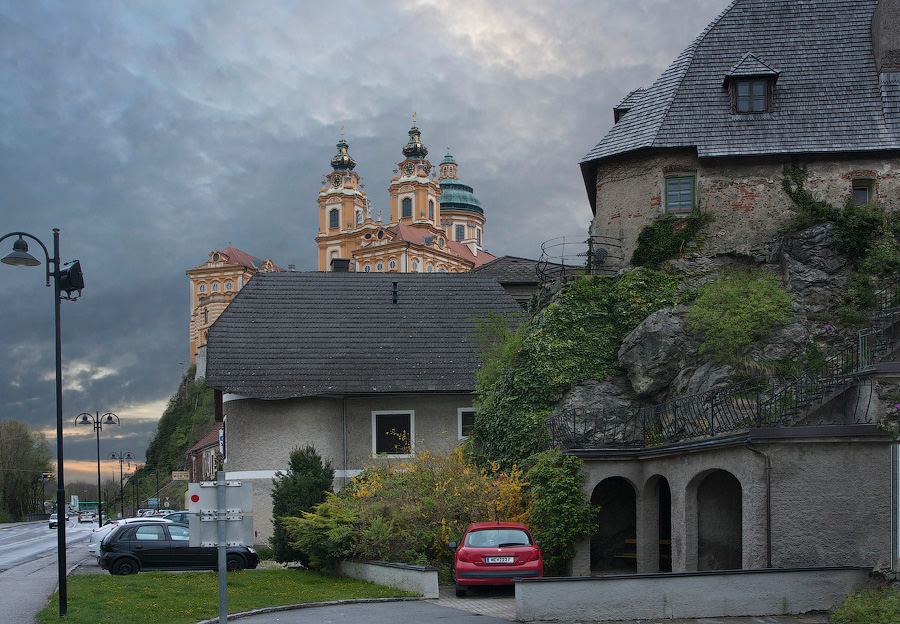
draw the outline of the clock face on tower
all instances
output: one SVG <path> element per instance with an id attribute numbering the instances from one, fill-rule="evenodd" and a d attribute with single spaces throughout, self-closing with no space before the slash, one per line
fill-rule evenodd
<path id="1" fill-rule="evenodd" d="M 336 188 L 340 186 L 341 182 L 341 175 L 336 173 L 331 178 L 331 182 L 332 186 Z"/>
<path id="2" fill-rule="evenodd" d="M 412 174 L 414 170 L 414 166 L 413 163 L 406 163 L 403 168 L 404 173 L 408 176 Z"/>

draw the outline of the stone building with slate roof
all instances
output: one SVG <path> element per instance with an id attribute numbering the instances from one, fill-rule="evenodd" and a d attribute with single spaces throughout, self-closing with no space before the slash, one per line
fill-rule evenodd
<path id="1" fill-rule="evenodd" d="M 229 478 L 253 481 L 255 528 L 264 539 L 271 535 L 271 485 L 276 472 L 287 470 L 290 450 L 310 444 L 336 468 L 336 489 L 369 464 L 404 456 L 418 448 L 453 446 L 465 437 L 474 415 L 472 404 L 478 358 L 474 334 L 477 320 L 494 311 L 509 317 L 522 309 L 494 278 L 465 274 L 396 274 L 288 271 L 255 274 L 209 330 L 206 358 L 206 383 L 217 391 L 221 409 L 217 411 L 226 422 L 226 470 Z"/>
<path id="2" fill-rule="evenodd" d="M 641 228 L 666 212 L 685 213 L 696 207 L 715 215 L 704 243 L 704 252 L 764 253 L 779 230 L 790 218 L 796 208 L 781 186 L 785 166 L 806 166 L 808 173 L 806 189 L 839 208 L 848 200 L 877 203 L 889 211 L 900 209 L 900 13 L 897 0 L 734 0 L 693 42 L 651 86 L 630 92 L 614 110 L 614 126 L 580 163 L 594 217 L 590 233 L 621 238 L 627 263 Z"/>

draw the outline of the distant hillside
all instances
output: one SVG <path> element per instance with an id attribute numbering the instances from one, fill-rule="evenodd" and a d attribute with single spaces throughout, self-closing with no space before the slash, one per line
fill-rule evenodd
<path id="1" fill-rule="evenodd" d="M 213 390 L 206 386 L 204 379 L 195 380 L 195 367 L 192 366 L 184 376 L 176 394 L 170 399 L 167 407 L 158 424 L 156 434 L 147 447 L 145 470 L 153 471 L 155 469 L 167 473 L 173 470 L 187 470 L 186 453 L 195 444 L 214 426 L 214 403 Z"/>

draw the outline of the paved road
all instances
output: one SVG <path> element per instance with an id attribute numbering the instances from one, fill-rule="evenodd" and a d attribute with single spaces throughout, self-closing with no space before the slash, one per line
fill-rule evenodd
<path id="1" fill-rule="evenodd" d="M 49 597 L 58 589 L 58 560 L 55 552 L 51 555 L 47 555 L 0 572 L 0 612 L 3 624 L 36 624 L 36 614 L 47 605 Z M 86 552 L 86 544 L 83 539 L 78 543 L 67 548 L 67 564 L 70 570 L 83 558 Z"/>

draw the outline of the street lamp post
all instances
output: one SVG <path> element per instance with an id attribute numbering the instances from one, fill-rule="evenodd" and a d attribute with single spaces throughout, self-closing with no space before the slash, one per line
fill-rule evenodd
<path id="1" fill-rule="evenodd" d="M 98 526 L 103 526 L 102 498 L 101 479 L 100 434 L 103 424 L 112 425 L 120 425 L 120 421 L 118 416 L 109 412 L 101 416 L 99 411 L 94 414 L 85 412 L 78 415 L 75 420 L 75 425 L 88 425 L 93 424 L 96 435 L 97 457 L 98 510 Z"/>
<path id="2" fill-rule="evenodd" d="M 108 459 L 118 460 L 120 465 L 120 497 L 122 508 L 122 517 L 125 518 L 125 504 L 124 493 L 123 470 L 123 464 L 126 460 L 130 462 L 136 458 L 131 452 L 120 453 L 122 452 L 112 452 L 108 455 Z"/>
<path id="3" fill-rule="evenodd" d="M 84 286 L 80 264 L 77 260 L 69 264 L 68 268 L 62 269 L 59 255 L 59 228 L 53 228 L 53 258 L 44 243 L 34 236 L 24 232 L 13 232 L 0 237 L 0 242 L 12 236 L 18 236 L 13 245 L 13 251 L 1 259 L 0 262 L 15 266 L 39 266 L 41 261 L 28 253 L 28 246 L 25 237 L 37 243 L 44 252 L 46 260 L 46 284 L 50 287 L 52 278 L 54 290 L 55 322 L 55 363 L 57 443 L 57 512 L 65 518 L 65 498 L 64 475 L 61 344 L 60 301 L 64 298 L 73 300 L 79 297 Z M 61 618 L 67 614 L 66 555 L 65 521 L 60 521 L 57 526 L 58 530 L 58 560 L 59 612 Z M 77 290 L 79 295 L 72 295 Z"/>

